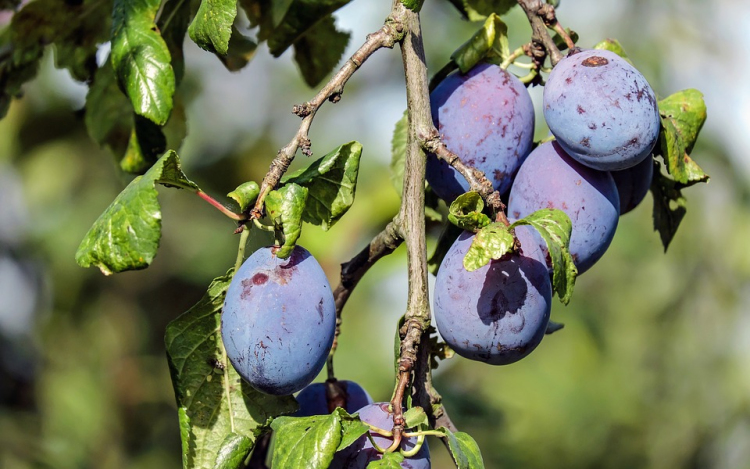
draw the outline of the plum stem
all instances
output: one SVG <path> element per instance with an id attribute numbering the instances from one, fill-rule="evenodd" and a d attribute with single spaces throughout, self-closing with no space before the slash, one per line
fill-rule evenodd
<path id="1" fill-rule="evenodd" d="M 535 53 L 531 56 L 539 66 L 543 64 L 545 56 L 549 55 L 553 66 L 563 59 L 563 55 L 555 44 L 547 29 L 549 25 L 553 25 L 557 22 L 554 7 L 539 0 L 517 0 L 517 2 L 525 12 L 532 28 L 532 49 L 541 50 L 541 54 Z M 565 32 L 564 39 L 567 37 L 566 42 L 571 39 Z"/>
<path id="2" fill-rule="evenodd" d="M 234 267 L 234 272 L 237 272 L 244 260 L 244 255 L 247 242 L 249 235 L 249 230 L 246 226 L 241 232 L 239 244 L 238 251 Z"/>
<path id="3" fill-rule="evenodd" d="M 266 195 L 277 186 L 281 178 L 289 167 L 299 149 L 307 156 L 312 156 L 311 144 L 308 134 L 313 120 L 317 111 L 327 100 L 335 103 L 339 101 L 343 93 L 344 87 L 349 79 L 373 53 L 382 48 L 393 48 L 403 35 L 403 27 L 398 16 L 391 15 L 386 20 L 383 26 L 377 31 L 368 35 L 363 45 L 352 55 L 335 75 L 320 90 L 310 101 L 293 107 L 293 113 L 302 118 L 299 128 L 289 143 L 279 150 L 261 184 L 260 191 L 253 208 L 250 212 L 250 218 L 260 218 L 263 213 L 263 205 Z"/>

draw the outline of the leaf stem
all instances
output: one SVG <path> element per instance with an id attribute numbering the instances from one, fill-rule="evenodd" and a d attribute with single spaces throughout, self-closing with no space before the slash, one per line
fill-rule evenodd
<path id="1" fill-rule="evenodd" d="M 238 251 L 234 267 L 234 272 L 236 273 L 242 264 L 244 260 L 245 249 L 249 235 L 250 229 L 246 226 L 241 232 L 239 244 Z"/>
<path id="2" fill-rule="evenodd" d="M 218 201 L 212 197 L 201 190 L 199 190 L 195 193 L 201 198 L 217 209 L 223 214 L 228 217 L 236 221 L 241 221 L 247 219 L 244 215 L 235 213 Z"/>

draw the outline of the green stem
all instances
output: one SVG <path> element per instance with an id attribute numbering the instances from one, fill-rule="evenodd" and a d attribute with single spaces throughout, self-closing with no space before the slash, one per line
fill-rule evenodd
<path id="1" fill-rule="evenodd" d="M 237 256 L 236 261 L 234 267 L 234 272 L 236 273 L 242 264 L 244 260 L 244 256 L 246 244 L 249 236 L 250 229 L 246 225 L 241 233 Z"/>
<path id="2" fill-rule="evenodd" d="M 424 442 L 425 437 L 424 434 L 419 434 L 417 442 L 411 450 L 405 451 L 401 448 L 401 453 L 405 458 L 411 457 L 417 454 L 417 453 L 421 448 Z M 404 436 L 408 436 L 410 434 L 405 433 Z"/>
<path id="3" fill-rule="evenodd" d="M 500 68 L 504 69 L 504 70 L 508 68 L 514 61 L 525 54 L 524 47 L 520 47 L 515 50 L 500 64 Z"/>

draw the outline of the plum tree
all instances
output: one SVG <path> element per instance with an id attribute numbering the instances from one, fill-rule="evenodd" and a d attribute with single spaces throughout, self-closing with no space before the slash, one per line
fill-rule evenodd
<path id="1" fill-rule="evenodd" d="M 335 329 L 335 308 L 331 288 L 321 267 L 308 251 L 297 245 L 287 259 L 280 259 L 275 255 L 276 247 L 261 248 L 248 257 L 234 276 L 227 292 L 222 314 L 221 331 L 229 360 L 241 376 L 256 389 L 269 394 L 282 395 L 298 391 L 311 382 L 323 367 L 333 341 Z"/>
<path id="2" fill-rule="evenodd" d="M 600 170 L 620 170 L 637 165 L 651 154 L 660 130 L 660 117 L 655 95 L 647 81 L 633 66 L 613 52 L 605 50 L 587 50 L 569 55 L 554 67 L 544 88 L 543 109 L 545 120 L 561 146 L 572 158 L 590 167 Z"/>
<path id="3" fill-rule="evenodd" d="M 611 173 L 617 188 L 620 202 L 620 214 L 622 215 L 629 212 L 639 205 L 648 192 L 652 181 L 654 170 L 654 163 L 651 158 L 647 158 L 635 166 L 619 171 L 612 171 Z"/>
<path id="4" fill-rule="evenodd" d="M 329 469 L 365 469 L 370 462 L 382 459 L 383 453 L 375 449 L 366 434 L 358 438 L 352 445 L 337 453 Z M 394 428 L 393 414 L 390 410 L 388 402 L 381 402 L 368 405 L 358 410 L 359 417 L 364 422 L 380 429 L 390 431 Z M 431 465 L 428 445 L 425 441 L 415 455 L 405 458 L 399 465 L 405 469 L 429 469 Z M 387 449 L 393 442 L 393 438 L 381 435 L 371 430 L 368 434 L 381 449 Z M 403 451 L 411 451 L 417 444 L 417 437 L 402 438 L 401 447 Z"/>
<path id="5" fill-rule="evenodd" d="M 548 142 L 539 146 L 531 153 L 518 172 L 509 195 L 508 210 L 509 219 L 517 220 L 543 208 L 553 208 L 561 210 L 569 216 L 572 222 L 572 230 L 569 249 L 580 274 L 589 269 L 605 252 L 613 239 L 619 218 L 619 196 L 613 179 L 610 173 L 595 170 L 581 164 L 569 157 L 557 142 Z"/>
<path id="6" fill-rule="evenodd" d="M 515 229 L 521 245 L 521 252 L 506 259 L 493 260 L 485 266 L 471 272 L 464 269 L 463 260 L 475 236 L 467 231 L 461 234 L 445 256 L 438 272 L 435 288 L 434 314 L 439 332 L 448 345 L 461 356 L 495 365 L 504 365 L 518 361 L 533 351 L 543 338 L 549 318 L 551 306 L 551 287 L 544 255 L 539 246 L 541 241 L 534 229 L 526 226 L 520 226 Z"/>
<path id="7" fill-rule="evenodd" d="M 504 194 L 510 187 L 512 178 L 531 149 L 534 130 L 534 111 L 532 102 L 526 88 L 517 77 L 496 65 L 479 64 L 464 75 L 457 72 L 449 76 L 437 86 L 430 96 L 433 120 L 448 148 L 461 157 L 463 162 L 484 172 L 497 191 Z M 437 195 L 448 202 L 469 189 L 467 181 L 453 168 L 433 155 L 429 155 L 427 160 L 426 175 L 428 181 Z"/>
<path id="8" fill-rule="evenodd" d="M 313 383 L 305 387 L 296 397 L 299 404 L 299 409 L 295 415 L 300 417 L 325 414 L 333 411 L 327 397 L 327 387 L 333 384 L 335 391 L 341 391 L 341 395 L 334 396 L 339 402 L 333 399 L 332 404 L 341 402 L 345 410 L 350 413 L 353 413 L 365 406 L 374 403 L 369 394 L 358 384 L 352 381 L 346 380 L 336 380 L 331 383 Z"/>

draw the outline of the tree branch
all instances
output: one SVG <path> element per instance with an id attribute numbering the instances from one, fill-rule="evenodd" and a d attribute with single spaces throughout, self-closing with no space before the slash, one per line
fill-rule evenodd
<path id="1" fill-rule="evenodd" d="M 530 24 L 532 28 L 532 46 L 531 57 L 537 64 L 539 69 L 541 69 L 546 55 L 549 55 L 553 67 L 564 57 L 555 44 L 547 29 L 548 25 L 553 25 L 556 21 L 554 7 L 540 0 L 518 0 L 518 3 L 527 15 Z M 566 36 L 568 41 L 571 39 L 565 34 L 564 39 Z"/>
<path id="2" fill-rule="evenodd" d="M 348 80 L 361 65 L 376 51 L 382 48 L 393 48 L 403 35 L 403 25 L 393 15 L 385 21 L 384 26 L 376 32 L 368 35 L 365 42 L 317 94 L 313 99 L 301 105 L 294 105 L 293 112 L 303 119 L 297 132 L 289 143 L 279 150 L 262 182 L 259 195 L 253 208 L 250 213 L 250 218 L 258 219 L 262 216 L 264 199 L 268 192 L 274 189 L 294 158 L 298 149 L 302 148 L 302 153 L 308 156 L 312 155 L 311 144 L 308 134 L 315 114 L 327 99 L 334 103 L 340 100 L 344 87 Z"/>

